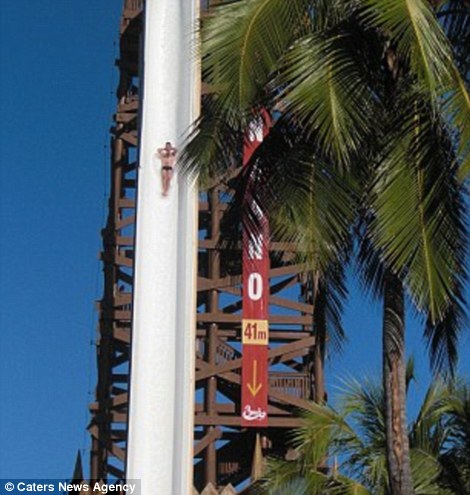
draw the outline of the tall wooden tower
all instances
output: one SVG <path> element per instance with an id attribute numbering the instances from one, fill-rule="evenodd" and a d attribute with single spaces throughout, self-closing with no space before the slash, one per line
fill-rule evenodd
<path id="1" fill-rule="evenodd" d="M 241 422 L 240 399 L 241 367 L 241 247 L 235 243 L 230 249 L 219 243 L 227 209 L 227 199 L 231 194 L 231 180 L 227 176 L 200 194 L 197 301 L 194 433 L 194 486 L 201 491 L 210 481 L 214 486 L 239 485 L 251 478 L 255 458 L 260 455 L 287 455 L 287 432 L 301 423 L 295 412 L 310 400 L 318 399 L 318 391 L 323 389 L 322 363 L 315 349 L 310 275 L 302 265 L 295 264 L 295 245 L 271 241 L 269 284 L 269 369 L 268 426 L 262 429 L 242 427 Z M 92 480 L 125 479 L 129 388 L 129 364 L 131 343 L 136 187 L 136 165 L 139 130 L 139 65 L 143 0 L 124 0 L 120 32 L 120 54 L 116 64 L 120 74 L 117 92 L 117 108 L 111 133 L 111 184 L 107 224 L 103 230 L 103 248 L 102 255 L 104 279 L 103 297 L 99 303 L 99 342 L 97 348 L 98 378 L 95 401 L 90 407 L 92 417 L 89 429 L 92 439 L 90 463 Z"/>

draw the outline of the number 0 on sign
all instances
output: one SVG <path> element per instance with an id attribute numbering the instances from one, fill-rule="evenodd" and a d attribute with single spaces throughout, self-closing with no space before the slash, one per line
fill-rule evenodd
<path id="1" fill-rule="evenodd" d="M 245 346 L 247 344 L 258 345 L 268 345 L 268 320 L 246 319 L 242 319 L 242 342 Z"/>

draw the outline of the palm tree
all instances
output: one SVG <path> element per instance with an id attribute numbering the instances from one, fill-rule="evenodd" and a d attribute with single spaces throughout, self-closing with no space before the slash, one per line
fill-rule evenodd
<path id="1" fill-rule="evenodd" d="M 282 107 L 282 114 L 271 135 L 252 158 L 250 166 L 262 169 L 269 178 L 260 192 L 271 210 L 281 217 L 298 222 L 294 233 L 287 227 L 285 231 L 305 246 L 318 281 L 325 281 L 331 266 L 340 265 L 351 243 L 352 226 L 360 209 L 364 217 L 360 230 L 369 249 L 363 259 L 376 289 L 384 301 L 384 374 L 388 452 L 387 461 L 393 494 L 411 494 L 411 473 L 406 432 L 405 395 L 404 303 L 406 292 L 427 321 L 425 333 L 436 369 L 455 362 L 457 337 L 464 318 L 462 288 L 466 277 L 462 187 L 456 176 L 468 176 L 470 100 L 465 80 L 453 60 L 453 48 L 436 18 L 431 4 L 422 0 L 243 0 L 228 3 L 216 9 L 202 30 L 203 77 L 211 93 L 204 97 L 203 113 L 183 156 L 186 169 L 199 172 L 202 178 L 217 177 L 239 162 L 243 132 L 258 105 Z M 328 179 L 343 193 L 325 204 L 317 186 Z M 348 200 L 351 206 L 346 217 L 341 215 Z M 316 292 L 318 302 L 322 293 Z"/>
<path id="2" fill-rule="evenodd" d="M 273 459 L 269 461 L 264 484 L 256 488 L 256 493 L 268 493 L 272 495 L 357 494 L 387 495 L 393 492 L 386 464 L 386 422 L 385 417 L 386 405 L 383 387 L 374 381 L 366 380 L 363 384 L 353 381 L 349 382 L 340 400 L 339 409 L 312 404 L 310 410 L 304 413 L 305 425 L 294 433 L 293 442 L 297 455 L 296 460 Z M 468 403 L 468 385 L 456 389 L 437 379 L 429 388 L 415 419 L 408 427 L 411 456 L 411 469 L 413 476 L 413 494 L 440 495 L 464 494 L 462 480 L 468 480 L 464 471 L 460 471 L 468 460 L 468 445 L 462 439 L 462 434 L 468 438 L 468 424 L 460 424 L 467 416 L 462 413 Z M 318 469 L 326 455 L 335 460 L 331 469 L 326 472 Z M 413 377 L 413 364 L 408 362 L 407 377 L 407 388 Z M 454 473 L 459 472 L 460 478 Z"/>
<path id="3" fill-rule="evenodd" d="M 403 135 L 391 144 L 391 148 L 384 147 L 385 155 L 374 170 L 370 202 L 372 206 L 366 231 L 369 246 L 364 257 L 370 283 L 373 278 L 378 286 L 374 290 L 384 298 L 383 374 L 389 412 L 387 416 L 390 470 L 394 471 L 398 489 L 402 477 L 410 477 L 403 462 L 407 450 L 406 419 L 400 406 L 404 401 L 404 364 L 405 360 L 404 339 L 405 332 L 404 287 L 408 289 L 416 307 L 427 316 L 426 336 L 428 337 L 431 359 L 436 369 L 452 369 L 457 356 L 457 342 L 460 329 L 465 327 L 462 297 L 465 273 L 462 269 L 465 265 L 465 229 L 461 222 L 464 215 L 460 185 L 452 169 L 453 156 L 443 124 L 432 122 L 430 115 L 426 111 L 414 116 L 421 127 L 415 142 L 400 150 L 400 143 L 406 142 Z M 397 431 L 402 440 L 397 443 Z M 404 119 L 405 115 L 398 113 Z"/>

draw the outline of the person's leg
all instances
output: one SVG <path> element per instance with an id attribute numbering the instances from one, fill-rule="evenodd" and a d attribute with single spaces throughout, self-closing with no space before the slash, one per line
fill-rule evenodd
<path id="1" fill-rule="evenodd" d="M 165 196 L 167 196 L 169 187 L 169 171 L 164 169 L 163 171 L 162 169 L 162 194 Z"/>

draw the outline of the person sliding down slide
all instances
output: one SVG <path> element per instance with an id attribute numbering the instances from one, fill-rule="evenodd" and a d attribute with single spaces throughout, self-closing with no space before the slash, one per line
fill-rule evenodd
<path id="1" fill-rule="evenodd" d="M 176 160 L 176 154 L 177 150 L 170 142 L 166 142 L 164 148 L 158 148 L 156 155 L 161 161 L 162 188 L 162 192 L 163 196 L 167 196 L 169 190 L 172 177 L 173 177 Z"/>

